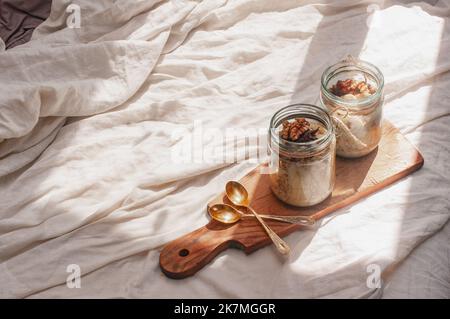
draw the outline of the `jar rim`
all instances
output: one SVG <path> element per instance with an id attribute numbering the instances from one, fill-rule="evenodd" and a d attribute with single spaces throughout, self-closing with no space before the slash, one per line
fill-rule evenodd
<path id="1" fill-rule="evenodd" d="M 347 105 L 352 108 L 361 108 L 361 106 L 366 106 L 370 107 L 373 103 L 379 99 L 382 94 L 384 87 L 384 77 L 380 69 L 372 63 L 358 59 L 349 56 L 349 58 L 345 59 L 334 64 L 326 68 L 323 72 L 321 78 L 321 90 L 324 95 L 329 99 L 337 101 L 338 103 Z M 352 66 L 362 72 L 366 72 L 373 76 L 379 83 L 377 83 L 377 88 L 376 93 L 360 99 L 353 100 L 345 99 L 334 94 L 330 92 L 327 86 L 328 82 L 331 77 L 330 75 L 334 75 L 333 69 L 339 70 L 339 69 Z"/>
<path id="2" fill-rule="evenodd" d="M 328 143 L 334 135 L 334 127 L 328 110 L 312 104 L 302 103 L 298 103 L 294 104 L 288 105 L 278 110 L 271 118 L 269 130 L 269 143 L 271 147 L 273 141 L 279 147 L 286 151 L 308 151 L 315 150 L 320 151 L 329 144 Z M 318 139 L 306 142 L 294 142 L 286 140 L 280 138 L 276 131 L 280 124 L 285 120 L 299 117 L 313 119 L 322 123 L 326 129 L 326 133 L 320 137 Z M 296 111 L 291 113 L 283 114 L 289 111 L 289 110 Z M 318 114 L 314 114 L 315 111 Z M 280 143 L 281 139 L 283 143 Z"/>

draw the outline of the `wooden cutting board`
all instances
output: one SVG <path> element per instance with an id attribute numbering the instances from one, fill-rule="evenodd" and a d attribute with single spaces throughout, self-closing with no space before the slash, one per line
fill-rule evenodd
<path id="1" fill-rule="evenodd" d="M 356 159 L 347 159 L 337 158 L 336 167 L 336 182 L 332 195 L 322 203 L 308 208 L 298 208 L 285 204 L 276 198 L 270 190 L 269 175 L 260 175 L 258 167 L 240 180 L 248 190 L 251 198 L 251 206 L 258 212 L 266 214 L 289 215 L 310 215 L 317 220 L 343 207 L 351 204 L 387 186 L 419 169 L 424 163 L 423 157 L 411 143 L 389 122 L 384 122 L 382 138 L 378 147 L 371 153 L 364 157 Z M 234 224 L 222 224 L 213 220 L 206 225 L 171 242 L 164 247 L 160 255 L 160 266 L 163 272 L 169 277 L 179 279 L 193 275 L 221 252 L 230 247 L 242 249 L 247 254 L 272 243 L 262 227 L 255 218 L 245 218 Z M 282 237 L 302 228 L 302 226 L 275 221 L 266 220 L 269 226 Z M 210 202 L 208 206 L 217 203 L 230 203 L 223 192 Z"/>

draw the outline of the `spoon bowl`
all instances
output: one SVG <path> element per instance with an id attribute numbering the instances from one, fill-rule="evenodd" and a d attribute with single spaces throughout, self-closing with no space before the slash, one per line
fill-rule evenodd
<path id="1" fill-rule="evenodd" d="M 244 186 L 238 182 L 234 181 L 231 181 L 226 184 L 226 194 L 229 200 L 234 204 L 238 206 L 243 206 L 248 207 L 249 203 L 249 196 L 248 192 Z"/>
<path id="2" fill-rule="evenodd" d="M 216 204 L 208 208 L 208 212 L 211 217 L 213 219 L 226 224 L 230 224 L 235 223 L 241 219 L 241 214 L 238 212 L 232 207 L 228 205 L 224 204 Z"/>

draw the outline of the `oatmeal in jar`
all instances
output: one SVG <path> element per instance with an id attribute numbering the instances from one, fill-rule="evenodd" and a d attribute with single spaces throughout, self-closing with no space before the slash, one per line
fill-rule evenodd
<path id="1" fill-rule="evenodd" d="M 337 155 L 344 157 L 353 158 L 363 156 L 369 153 L 376 148 L 381 138 L 383 91 L 384 80 L 382 75 L 378 68 L 371 64 L 349 57 L 348 59 L 338 63 L 328 68 L 322 75 L 321 102 L 324 107 L 328 109 L 332 116 L 336 128 L 337 148 Z"/>
<path id="2" fill-rule="evenodd" d="M 333 126 L 329 115 L 322 109 L 314 105 L 298 104 L 286 107 L 277 112 L 272 118 L 269 136 L 269 149 L 271 153 L 270 173 L 271 188 L 275 195 L 284 202 L 296 206 L 304 207 L 314 205 L 323 201 L 331 194 L 335 179 L 335 142 Z"/>

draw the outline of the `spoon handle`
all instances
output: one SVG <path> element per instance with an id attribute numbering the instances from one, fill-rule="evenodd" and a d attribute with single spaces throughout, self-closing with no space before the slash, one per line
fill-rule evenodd
<path id="1" fill-rule="evenodd" d="M 254 215 L 261 224 L 275 245 L 277 249 L 280 253 L 284 255 L 288 255 L 290 252 L 290 248 L 287 243 L 278 236 L 265 222 L 251 207 L 247 207 Z"/>
<path id="2" fill-rule="evenodd" d="M 315 220 L 313 218 L 306 216 L 288 216 L 268 215 L 259 215 L 263 218 L 269 219 L 282 221 L 284 222 L 300 224 L 304 225 L 311 226 L 315 224 Z"/>

